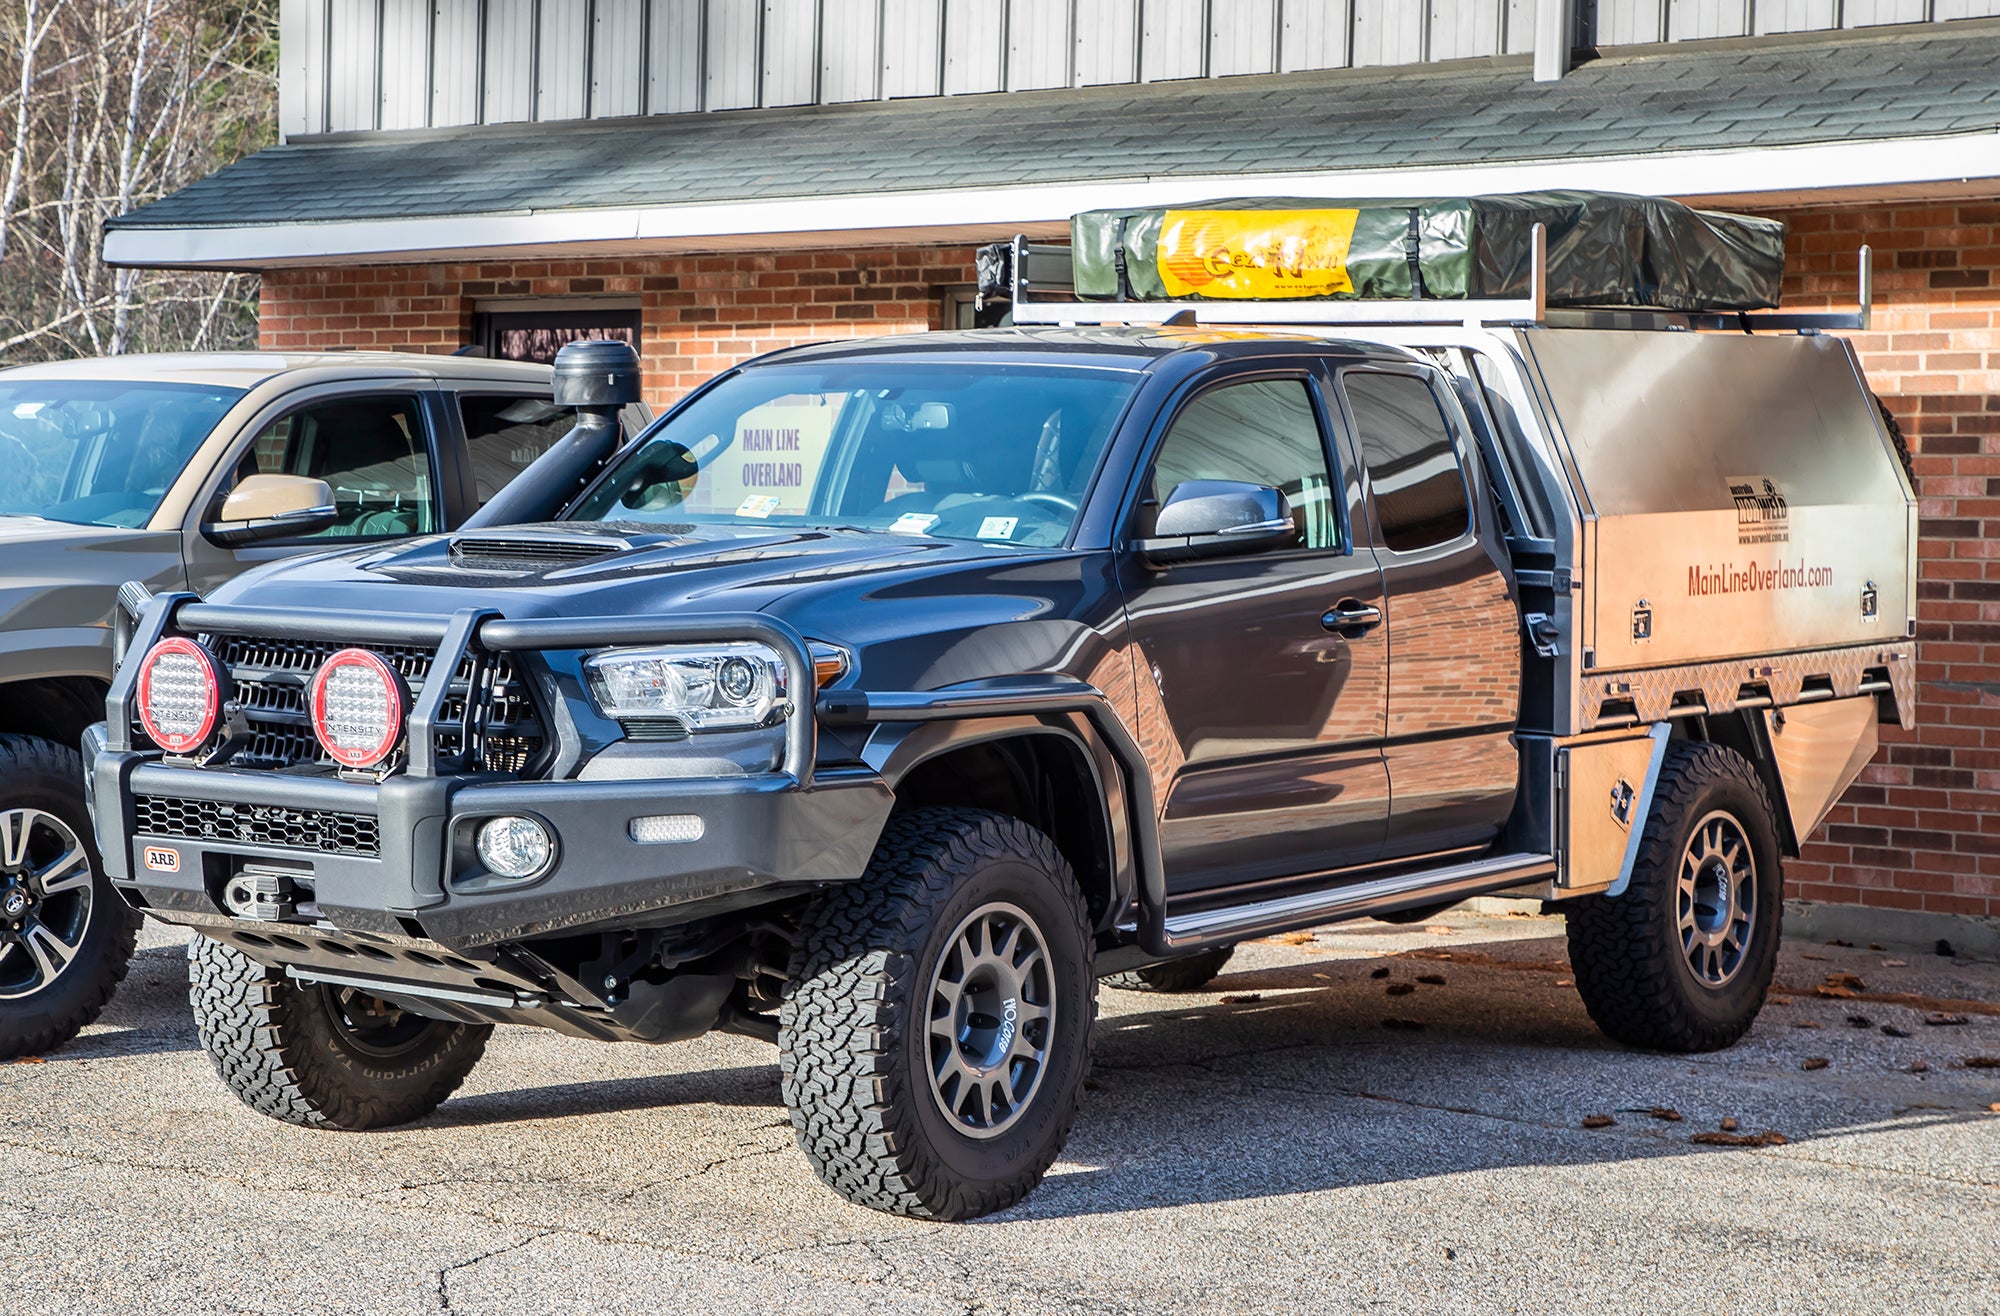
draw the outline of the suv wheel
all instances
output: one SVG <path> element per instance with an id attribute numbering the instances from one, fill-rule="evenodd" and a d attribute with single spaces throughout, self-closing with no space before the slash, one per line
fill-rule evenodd
<path id="1" fill-rule="evenodd" d="M 69 1040 L 98 1017 L 127 973 L 140 920 L 104 878 L 82 794 L 83 768 L 78 752 L 34 737 L 0 736 L 0 1060 L 47 1051 Z"/>
<path id="2" fill-rule="evenodd" d="M 1226 946 L 1125 972 L 1108 975 L 1104 980 L 1108 985 L 1127 990 L 1166 993 L 1183 993 L 1196 991 L 1208 985 L 1222 970 L 1233 956 L 1235 946 Z"/>
<path id="3" fill-rule="evenodd" d="M 407 1123 L 429 1114 L 462 1083 L 482 1054 L 492 1026 L 446 1022 L 415 1015 L 355 989 L 297 982 L 224 944 L 198 935 L 189 946 L 190 996 L 200 1036 L 218 1074 L 246 1105 L 274 1119 L 309 1127 L 362 1130 Z"/>
<path id="4" fill-rule="evenodd" d="M 1567 910 L 1568 943 L 1576 986 L 1592 1019 L 1608 1036 L 1627 1045 L 1663 1051 L 1696 1052 L 1727 1048 L 1748 1030 L 1762 1006 L 1775 969 L 1782 920 L 1782 871 L 1774 815 L 1763 785 L 1747 760 L 1723 746 L 1677 741 L 1668 747 L 1630 884 L 1621 896 L 1580 897 Z"/>
<path id="5" fill-rule="evenodd" d="M 829 889 L 811 906 L 791 968 L 780 1038 L 784 1096 L 800 1143 L 823 1180 L 852 1202 L 893 1213 L 942 1220 L 970 1219 L 1015 1204 L 1039 1182 L 1060 1151 L 1075 1119 L 1088 1062 L 1096 1005 L 1093 940 L 1085 903 L 1067 863 L 1047 836 L 1014 818 L 982 811 L 926 808 L 891 819 L 863 880 Z"/>

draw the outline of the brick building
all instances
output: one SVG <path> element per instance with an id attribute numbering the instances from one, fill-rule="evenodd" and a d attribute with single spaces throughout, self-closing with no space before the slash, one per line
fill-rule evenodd
<path id="1" fill-rule="evenodd" d="M 544 352 L 576 333 L 612 333 L 637 342 L 656 406 L 755 352 L 828 337 L 933 329 L 967 323 L 974 244 L 1019 233 L 1058 235 L 1075 209 L 1232 195 L 1447 195 L 1569 186 L 1656 193 L 1783 218 L 1789 223 L 1788 307 L 1853 306 L 1859 245 L 1876 249 L 1876 321 L 1858 341 L 1872 378 L 1910 435 L 1922 497 L 1918 730 L 1883 729 L 1887 745 L 1790 871 L 1795 897 L 1942 918 L 2000 919 L 2000 247 L 2000 21 L 2000 4 L 1886 0 L 1831 6 L 1758 0 L 1732 9 L 1619 0 L 1360 0 L 1345 9 L 1266 0 L 1228 7 L 1164 0 L 601 0 L 570 6 L 552 0 L 285 0 L 281 144 L 115 223 L 107 247 L 114 262 L 259 271 L 265 346 L 351 346 Z"/>

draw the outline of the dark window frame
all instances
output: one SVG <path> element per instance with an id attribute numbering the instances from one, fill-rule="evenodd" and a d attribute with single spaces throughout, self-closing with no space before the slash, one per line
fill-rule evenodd
<path id="1" fill-rule="evenodd" d="M 502 334 L 512 331 L 629 329 L 635 350 L 641 349 L 643 342 L 642 309 L 635 305 L 608 305 L 601 309 L 576 309 L 572 303 L 559 310 L 536 310 L 531 302 L 521 304 L 519 309 L 477 311 L 473 314 L 471 332 L 472 345 L 480 349 L 486 358 L 498 360 L 529 360 L 503 356 L 499 350 Z"/>

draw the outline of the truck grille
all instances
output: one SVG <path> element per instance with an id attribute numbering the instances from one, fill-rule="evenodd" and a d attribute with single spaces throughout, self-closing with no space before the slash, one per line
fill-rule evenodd
<path id="1" fill-rule="evenodd" d="M 201 637 L 231 676 L 248 732 L 216 766 L 263 771 L 305 766 L 336 767 L 312 733 L 306 695 L 313 676 L 328 656 L 350 645 L 333 642 L 230 635 Z M 535 704 L 508 654 L 467 653 L 451 677 L 452 685 L 433 733 L 440 767 L 522 773 L 540 756 L 545 740 Z M 419 646 L 363 646 L 382 658 L 406 680 L 414 697 L 430 679 L 435 653 Z M 134 743 L 149 744 L 135 717 Z"/>
<path id="2" fill-rule="evenodd" d="M 143 795 L 134 797 L 135 834 L 195 840 L 215 840 L 365 857 L 379 855 L 378 819 L 368 815 Z"/>

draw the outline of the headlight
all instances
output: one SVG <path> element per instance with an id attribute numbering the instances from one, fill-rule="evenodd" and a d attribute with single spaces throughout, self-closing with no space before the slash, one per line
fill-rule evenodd
<path id="1" fill-rule="evenodd" d="M 593 696 L 603 714 L 614 719 L 672 719 L 692 731 L 756 728 L 781 719 L 790 712 L 785 661 L 774 649 L 754 641 L 710 645 L 608 650 L 588 657 L 584 666 Z"/>

